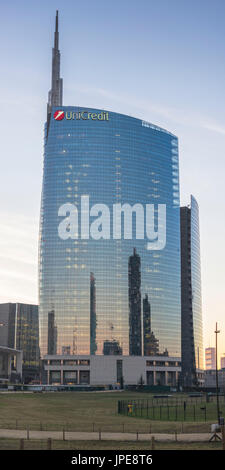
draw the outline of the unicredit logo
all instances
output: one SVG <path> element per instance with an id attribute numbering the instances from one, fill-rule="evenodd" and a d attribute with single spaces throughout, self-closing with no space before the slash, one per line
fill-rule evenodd
<path id="1" fill-rule="evenodd" d="M 60 121 L 64 119 L 64 111 L 60 110 L 57 110 L 54 114 L 54 119 L 58 121 Z"/>
<path id="2" fill-rule="evenodd" d="M 56 121 L 60 121 L 64 119 L 69 120 L 86 120 L 109 121 L 109 112 L 103 111 L 97 113 L 85 111 L 86 110 L 77 112 L 67 111 L 65 112 L 61 110 L 57 110 L 54 114 L 54 118 Z"/>

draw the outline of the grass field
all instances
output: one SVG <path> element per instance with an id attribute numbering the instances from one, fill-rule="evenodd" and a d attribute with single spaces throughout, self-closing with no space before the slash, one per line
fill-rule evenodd
<path id="1" fill-rule="evenodd" d="M 119 399 L 130 400 L 136 400 L 140 399 L 140 392 L 122 392 L 68 392 L 36 393 L 0 393 L 0 428 L 19 429 L 26 429 L 27 425 L 32 430 L 56 430 L 64 428 L 73 431 L 96 431 L 100 429 L 103 431 L 152 432 L 209 432 L 211 421 L 202 423 L 162 421 L 153 421 L 148 418 L 142 417 L 133 417 L 118 415 L 117 410 L 117 404 Z M 150 393 L 141 393 L 141 399 L 146 399 L 150 397 Z"/>
<path id="2" fill-rule="evenodd" d="M 127 450 L 135 450 L 139 451 L 141 450 L 152 451 L 150 442 L 132 442 L 126 441 L 122 442 L 94 441 L 52 441 L 52 450 Z M 221 443 L 216 442 L 208 443 L 167 443 L 155 442 L 155 450 L 221 450 Z M 28 441 L 24 440 L 24 450 L 47 450 L 47 441 L 45 440 L 38 441 L 36 440 Z M 15 439 L 0 439 L 0 450 L 20 450 L 20 441 Z"/>

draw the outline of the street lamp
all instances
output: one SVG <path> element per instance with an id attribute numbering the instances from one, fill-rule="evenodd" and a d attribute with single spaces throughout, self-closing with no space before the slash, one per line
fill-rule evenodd
<path id="1" fill-rule="evenodd" d="M 218 382 L 218 370 L 217 353 L 217 336 L 220 332 L 221 331 L 217 329 L 217 322 L 216 324 L 216 328 L 215 332 L 216 338 L 216 389 L 217 405 L 217 412 L 218 424 L 220 424 L 220 416 L 219 399 Z"/>

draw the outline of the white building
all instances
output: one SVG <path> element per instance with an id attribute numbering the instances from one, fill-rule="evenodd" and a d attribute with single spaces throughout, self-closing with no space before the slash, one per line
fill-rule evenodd
<path id="1" fill-rule="evenodd" d="M 210 347 L 205 349 L 205 369 L 207 370 L 211 370 L 216 369 L 216 348 L 214 347 Z"/>
<path id="2" fill-rule="evenodd" d="M 104 355 L 89 355 L 85 356 L 65 355 L 45 355 L 43 365 L 46 377 L 46 383 L 54 385 L 67 385 L 71 384 L 80 385 L 90 385 L 94 386 L 101 385 L 109 385 L 116 386 L 123 380 L 124 385 L 136 385 L 141 382 L 147 385 L 165 385 L 175 387 L 177 386 L 179 373 L 181 372 L 181 364 L 180 359 L 176 357 L 160 356 L 134 356 Z"/>

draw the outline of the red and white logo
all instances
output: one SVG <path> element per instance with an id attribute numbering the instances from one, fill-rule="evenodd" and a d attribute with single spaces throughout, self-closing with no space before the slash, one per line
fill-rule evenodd
<path id="1" fill-rule="evenodd" d="M 64 119 L 64 111 L 60 110 L 57 110 L 54 114 L 54 119 L 58 121 L 60 121 Z"/>

